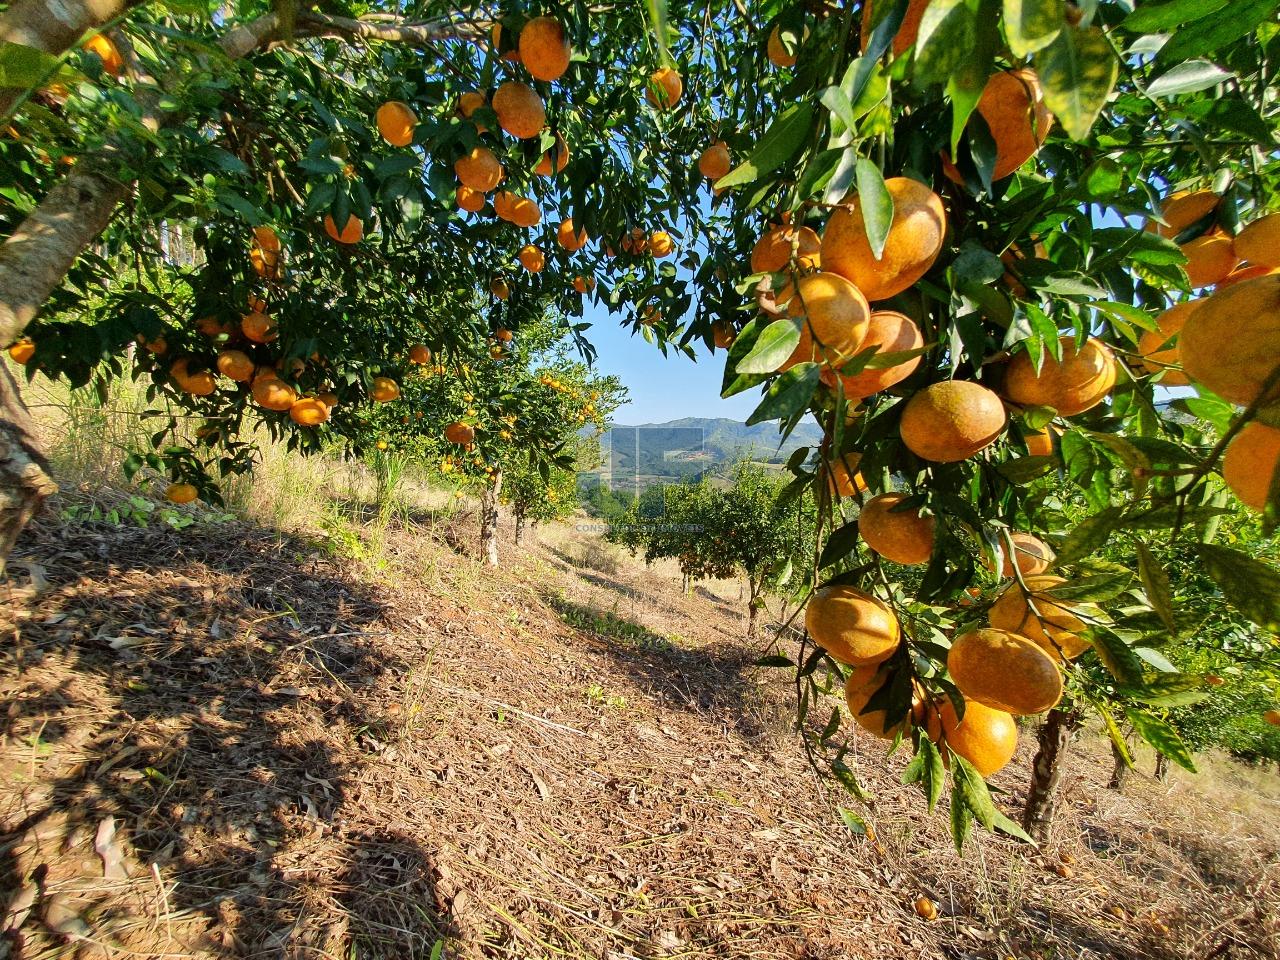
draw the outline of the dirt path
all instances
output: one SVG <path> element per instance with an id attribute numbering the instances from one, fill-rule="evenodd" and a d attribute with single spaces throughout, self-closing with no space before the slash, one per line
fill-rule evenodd
<path id="1" fill-rule="evenodd" d="M 982 836 L 962 861 L 913 793 L 896 784 L 905 757 L 884 758 L 877 742 L 856 745 L 878 803 L 867 815 L 878 838 L 857 837 L 841 826 L 835 805 L 849 800 L 816 781 L 787 730 L 788 684 L 776 672 L 753 669 L 733 600 L 704 592 L 684 597 L 669 576 L 614 559 L 584 567 L 595 546 L 587 535 L 561 530 L 493 576 L 447 544 L 465 542 L 467 528 L 393 530 L 382 572 L 332 556 L 318 543 L 233 522 L 178 531 L 43 521 L 19 548 L 48 582 L 40 598 L 4 605 L 0 697 L 4 705 L 0 776 L 0 957 L 428 957 L 439 943 L 446 957 L 1000 957 L 1275 957 L 1279 836 L 1274 809 L 1229 810 L 1247 790 L 1209 797 L 1185 785 L 1138 782 L 1127 797 L 1102 789 L 1101 759 L 1084 754 L 1072 767 L 1059 843 L 1044 855 Z M 940 921 L 919 921 L 910 905 L 923 892 L 941 903 Z M 1025 766 L 997 778 L 1015 810 Z"/>

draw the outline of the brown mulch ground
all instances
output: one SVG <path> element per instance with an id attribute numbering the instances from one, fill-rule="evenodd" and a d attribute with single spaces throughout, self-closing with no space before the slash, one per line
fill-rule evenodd
<path id="1" fill-rule="evenodd" d="M 669 577 L 628 563 L 585 567 L 565 544 L 590 547 L 589 535 L 559 534 L 552 545 L 511 551 L 509 568 L 493 576 L 446 544 L 467 542 L 470 527 L 391 530 L 383 569 L 333 557 L 318 543 L 236 522 L 170 530 L 44 519 L 18 548 L 44 592 L 0 602 L 0 957 L 370 957 L 455 957 L 1178 958 L 1279 956 L 1280 826 L 1273 794 L 1233 812 L 1239 793 L 1208 794 L 1180 779 L 1166 785 L 1139 778 L 1124 796 L 1106 790 L 1103 754 L 1084 752 L 1069 769 L 1054 849 L 1042 853 L 980 835 L 961 860 L 913 791 L 896 784 L 905 757 L 884 758 L 880 743 L 858 741 L 861 769 L 875 793 L 875 842 L 846 831 L 835 807 L 850 800 L 817 782 L 785 724 L 789 687 L 776 671 L 755 670 L 735 602 L 704 592 L 684 597 Z M 1015 814 L 1027 768 L 1016 763 L 995 780 Z M 922 892 L 940 902 L 942 918 L 925 923 L 911 909 Z"/>

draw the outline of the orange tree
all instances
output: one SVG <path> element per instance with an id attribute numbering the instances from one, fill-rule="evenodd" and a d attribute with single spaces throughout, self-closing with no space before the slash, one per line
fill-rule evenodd
<path id="1" fill-rule="evenodd" d="M 1278 302 L 1274 81 L 1276 36 L 1273 0 L 1066 3 L 1062 0 L 884 0 L 875 4 L 711 3 L 326 5 L 325 11 L 246 2 L 229 15 L 191 7 L 69 2 L 55 26 L 38 0 L 17 0 L 0 19 L 7 127 L 1 142 L 0 338 L 31 371 L 76 380 L 146 375 L 167 410 L 209 419 L 209 452 L 157 454 L 161 467 L 212 496 L 204 469 L 236 470 L 249 461 L 242 423 L 263 421 L 307 449 L 326 433 L 357 436 L 367 399 L 392 397 L 411 345 L 474 351 L 498 313 L 510 330 L 552 306 L 571 319 L 587 296 L 617 308 L 663 350 L 730 344 L 724 391 L 765 388 L 753 420 L 789 426 L 813 413 L 826 428 L 815 471 L 795 463 L 791 495 L 811 498 L 820 518 L 806 622 L 818 648 L 796 658 L 803 685 L 824 662 L 839 673 L 858 723 L 916 748 L 909 772 L 935 804 L 950 764 L 952 825 L 961 842 L 974 822 L 1016 830 L 993 809 L 983 781 L 1013 755 L 1013 712 L 1048 712 L 1025 823 L 1041 833 L 1072 711 L 1053 710 L 1063 684 L 1116 732 L 1119 714 L 1176 761 L 1191 762 L 1158 702 L 1199 680 L 1159 669 L 1140 654 L 1174 627 L 1172 575 L 1146 545 L 1153 536 L 1181 536 L 1229 602 L 1264 632 L 1280 627 L 1275 566 L 1208 539 L 1214 512 L 1234 508 L 1221 484 L 1274 523 Z M 7 370 L 1 381 L 0 554 L 51 487 Z M 1163 389 L 1185 379 L 1197 395 L 1179 403 L 1213 433 L 1202 436 L 1165 412 Z M 1047 487 L 1059 470 L 1090 509 L 1078 523 Z M 829 723 L 817 739 L 845 784 L 857 786 Z M 126 11 L 105 42 L 76 50 L 81 34 Z M 245 354 L 223 362 L 250 384 L 210 375 L 224 347 Z M 1129 551 L 1121 570 L 1097 556 L 1110 543 Z M 995 600 L 984 567 L 1005 571 L 1008 584 Z M 243 316 L 251 295 L 268 308 Z"/>
<path id="2" fill-rule="evenodd" d="M 558 501 L 573 506 L 573 477 L 589 433 L 603 431 L 609 416 L 625 398 L 625 390 L 615 377 L 600 376 L 568 353 L 558 319 L 525 321 L 518 335 L 505 327 L 495 327 L 482 355 L 453 357 L 451 362 L 435 362 L 423 352 L 418 369 L 402 378 L 398 402 L 367 409 L 360 435 L 364 441 L 433 464 L 446 479 L 479 489 L 481 500 L 480 548 L 488 564 L 497 566 L 499 558 L 497 532 L 499 508 L 511 474 L 516 475 L 516 490 L 508 492 L 507 502 L 514 502 L 518 523 L 561 515 Z"/>
<path id="3" fill-rule="evenodd" d="M 778 420 L 784 432 L 810 414 L 826 427 L 816 471 L 796 467 L 792 493 L 817 499 L 823 524 L 805 621 L 812 642 L 795 661 L 815 704 L 822 663 L 839 673 L 854 720 L 879 737 L 910 740 L 916 754 L 905 774 L 937 802 L 949 766 L 951 824 L 960 845 L 974 823 L 1023 832 L 993 807 L 983 781 L 1010 761 L 1018 740 L 1014 716 L 1047 713 L 1022 823 L 1039 840 L 1049 828 L 1062 748 L 1086 707 L 1118 738 L 1121 720 L 1179 764 L 1193 761 L 1163 710 L 1205 680 L 1181 673 L 1154 652 L 1177 630 L 1172 575 L 1148 544 L 1152 537 L 1182 538 L 1227 601 L 1264 633 L 1280 630 L 1280 574 L 1260 557 L 1213 541 L 1212 518 L 1236 507 L 1223 487 L 1275 524 L 1280 344 L 1280 216 L 1275 216 L 1274 24 L 1269 3 L 1231 5 L 1101 3 L 1080 7 L 1052 0 L 885 2 L 860 12 L 787 10 L 778 20 L 788 52 L 785 95 L 754 104 L 745 161 L 721 178 L 740 225 L 705 265 L 730 272 L 755 301 L 726 361 L 726 395 L 764 384 L 764 397 L 749 422 Z M 827 752 L 837 776 L 858 791 L 835 723 L 806 736 Z M 1186 385 L 1197 391 L 1172 415 L 1164 388 Z M 1055 493 L 1062 477 L 1086 509 L 1081 519 Z M 1099 556 L 1111 544 L 1125 563 Z"/>

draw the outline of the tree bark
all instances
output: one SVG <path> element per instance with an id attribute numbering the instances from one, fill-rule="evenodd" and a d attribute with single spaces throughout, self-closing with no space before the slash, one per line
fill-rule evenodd
<path id="1" fill-rule="evenodd" d="M 1130 770 L 1129 765 L 1115 743 L 1111 740 L 1111 750 L 1113 758 L 1113 770 L 1108 785 L 1109 789 L 1122 792 Z"/>
<path id="2" fill-rule="evenodd" d="M 1169 762 L 1167 756 L 1157 751 L 1154 772 L 1154 774 L 1157 780 L 1163 782 L 1167 780 L 1169 772 Z"/>
<path id="3" fill-rule="evenodd" d="M 1039 734 L 1039 748 L 1033 763 L 1032 775 L 1023 816 L 1023 826 L 1035 841 L 1042 844 L 1047 840 L 1056 808 L 1057 792 L 1062 774 L 1065 757 L 1074 731 L 1080 723 L 1077 713 L 1054 709 L 1048 712 Z"/>
<path id="4" fill-rule="evenodd" d="M 39 446 L 30 415 L 21 398 L 12 370 L 7 362 L 0 361 L 0 580 L 4 579 L 7 559 L 21 531 L 42 506 L 46 498 L 58 489 L 48 474 L 48 463 Z"/>
<path id="5" fill-rule="evenodd" d="M 481 550 L 484 561 L 488 566 L 495 567 L 499 565 L 498 539 L 499 499 L 503 474 L 499 469 L 493 476 L 491 482 L 487 484 L 481 498 Z"/>
<path id="6" fill-rule="evenodd" d="M 525 526 L 525 512 L 520 506 L 516 506 L 514 511 L 515 527 L 514 541 L 517 546 L 521 545 Z"/>
<path id="7" fill-rule="evenodd" d="M 54 56 L 62 56 L 87 30 L 99 27 L 139 4 L 140 0 L 17 0 L 0 15 L 0 43 L 20 44 Z M 7 115 L 25 91 L 17 88 L 0 89 L 0 116 Z"/>
<path id="8" fill-rule="evenodd" d="M 751 640 L 755 638 L 757 634 L 758 618 L 759 609 L 758 602 L 758 587 L 754 580 L 748 578 L 748 594 L 749 596 L 748 609 L 749 616 L 747 630 L 747 639 Z"/>

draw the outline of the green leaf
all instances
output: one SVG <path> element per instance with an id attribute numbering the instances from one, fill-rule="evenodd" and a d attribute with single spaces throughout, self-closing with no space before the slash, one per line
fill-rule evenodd
<path id="1" fill-rule="evenodd" d="M 1234 74 L 1207 60 L 1191 60 L 1175 66 L 1150 83 L 1147 89 L 1149 95 L 1156 98 L 1173 96 L 1203 90 L 1233 78 Z"/>
<path id="2" fill-rule="evenodd" d="M 1178 524 L 1193 524 L 1205 522 L 1235 512 L 1229 508 L 1212 506 L 1188 507 L 1180 512 L 1176 505 L 1167 505 L 1151 509 L 1124 519 L 1122 525 L 1125 529 L 1136 530 L 1171 529 Z"/>
<path id="3" fill-rule="evenodd" d="M 1139 686 L 1118 686 L 1115 690 L 1116 696 L 1140 701 L 1151 705 L 1168 707 L 1186 705 L 1204 699 L 1208 694 L 1203 679 L 1198 675 L 1175 673 L 1163 673 L 1154 676 L 1151 680 Z"/>
<path id="4" fill-rule="evenodd" d="M 858 525 L 855 520 L 845 524 L 833 532 L 828 538 L 821 553 L 818 564 L 819 569 L 823 569 L 841 560 L 852 553 L 858 541 Z"/>
<path id="5" fill-rule="evenodd" d="M 1195 548 L 1204 564 L 1204 569 L 1218 586 L 1229 603 L 1252 622 L 1273 633 L 1280 633 L 1280 572 L 1264 563 L 1237 551 L 1213 544 L 1200 543 Z"/>
<path id="6" fill-rule="evenodd" d="M 1175 729 L 1165 721 L 1145 711 L 1134 709 L 1126 709 L 1125 714 L 1139 736 L 1161 753 L 1188 771 L 1194 773 L 1196 769 L 1190 752 Z"/>
<path id="7" fill-rule="evenodd" d="M 995 810 L 985 781 L 977 770 L 970 762 L 953 751 L 951 757 L 953 791 L 960 794 L 966 806 L 982 826 L 989 831 L 993 829 Z"/>
<path id="8" fill-rule="evenodd" d="M 867 829 L 865 821 L 856 814 L 844 807 L 837 807 L 838 811 L 844 824 L 856 835 L 863 836 L 867 835 Z"/>
<path id="9" fill-rule="evenodd" d="M 1166 2 L 1143 2 L 1119 24 L 1128 31 L 1153 33 L 1167 31 L 1181 24 L 1202 18 L 1220 9 L 1227 4 L 1230 0 L 1166 0 Z"/>
<path id="10" fill-rule="evenodd" d="M 861 157 L 856 164 L 856 175 L 859 203 L 872 254 L 878 261 L 882 256 L 894 215 L 894 205 L 892 197 L 887 189 L 880 169 L 871 161 Z"/>
<path id="11" fill-rule="evenodd" d="M 17 88 L 33 88 L 43 84 L 56 73 L 64 72 L 74 76 L 74 72 L 66 68 L 60 70 L 60 62 L 58 57 L 26 45 L 6 41 L 0 43 L 0 87 Z"/>
<path id="12" fill-rule="evenodd" d="M 1096 708 L 1102 718 L 1109 737 L 1126 766 L 1132 769 L 1133 761 L 1124 735 L 1112 714 L 1105 704 L 1099 701 L 1091 700 L 1092 705 Z"/>
<path id="13" fill-rule="evenodd" d="M 1094 633 L 1094 648 L 1107 669 L 1120 683 L 1132 686 L 1141 685 L 1143 678 L 1143 670 L 1141 661 L 1128 644 L 1119 636 L 1105 627 L 1098 627 Z"/>
<path id="14" fill-rule="evenodd" d="M 1115 530 L 1122 515 L 1122 510 L 1117 507 L 1109 507 L 1085 519 L 1070 533 L 1058 551 L 1058 562 L 1062 564 L 1071 563 L 1084 558 L 1104 546 L 1111 534 Z"/>
<path id="15" fill-rule="evenodd" d="M 813 116 L 814 105 L 807 101 L 801 101 L 790 106 L 780 114 L 755 147 L 749 159 L 717 181 L 716 187 L 721 189 L 751 183 L 790 160 L 805 142 Z"/>
<path id="16" fill-rule="evenodd" d="M 1054 40 L 1065 25 L 1065 0 L 1003 0 L 1004 22 L 1006 37 L 1010 48 L 1016 57 L 1027 57 L 1046 46 Z"/>
<path id="17" fill-rule="evenodd" d="M 994 829 L 1034 846 L 1038 846 L 1034 840 L 1021 826 L 1004 815 L 999 810 L 995 810 L 993 820 Z"/>
<path id="18" fill-rule="evenodd" d="M 1125 591 L 1132 582 L 1132 574 L 1127 570 L 1122 572 L 1104 573 L 1075 578 L 1058 586 L 1043 591 L 1049 596 L 1062 601 L 1091 602 L 1101 602 L 1112 599 Z"/>
<path id="19" fill-rule="evenodd" d="M 958 852 L 963 852 L 964 845 L 971 833 L 973 817 L 958 790 L 953 790 L 950 797 L 949 808 L 949 817 L 953 841 Z M 953 759 L 956 754 L 952 753 Z"/>
<path id="20" fill-rule="evenodd" d="M 914 62 L 915 78 L 922 85 L 945 82 L 952 73 L 963 64 L 975 45 L 977 32 L 975 11 L 966 0 L 931 0 L 921 20 L 917 38 Z"/>
<path id="21" fill-rule="evenodd" d="M 1195 57 L 1209 54 L 1250 33 L 1260 24 L 1275 17 L 1276 7 L 1275 0 L 1231 0 L 1228 16 L 1203 17 L 1195 22 L 1178 30 L 1157 54 L 1156 62 L 1165 64 L 1176 63 Z"/>
<path id="22" fill-rule="evenodd" d="M 798 321 L 790 318 L 782 318 L 769 324 L 760 335 L 750 353 L 736 364 L 737 374 L 770 374 L 776 372 L 794 351 L 800 339 L 800 325 Z"/>
<path id="23" fill-rule="evenodd" d="M 1168 574 L 1143 541 L 1137 540 L 1135 544 L 1137 549 L 1139 572 L 1149 603 L 1172 635 L 1176 636 L 1178 631 L 1174 618 L 1172 590 Z"/>
<path id="24" fill-rule="evenodd" d="M 755 661 L 754 665 L 758 667 L 779 668 L 794 668 L 795 665 L 792 660 L 784 656 L 775 654 L 763 657 Z"/>
<path id="25" fill-rule="evenodd" d="M 846 128 L 852 131 L 856 128 L 856 123 L 851 102 L 845 92 L 838 86 L 829 86 L 822 91 L 819 97 L 819 102 L 844 124 Z"/>
<path id="26" fill-rule="evenodd" d="M 819 384 L 820 364 L 804 361 L 784 373 L 768 387 L 763 400 L 746 421 L 747 425 L 778 419 L 788 419 L 806 408 Z"/>
<path id="27" fill-rule="evenodd" d="M 922 737 L 918 756 L 922 757 L 922 786 L 926 795 L 929 814 L 933 813 L 940 798 L 945 784 L 945 769 L 940 749 L 927 737 Z"/>
<path id="28" fill-rule="evenodd" d="M 1116 56 L 1100 28 L 1065 28 L 1052 43 L 1036 53 L 1034 60 L 1044 90 L 1045 104 L 1057 117 L 1070 137 L 1078 141 L 1085 139 L 1109 97 L 1118 77 L 1119 66 Z"/>

